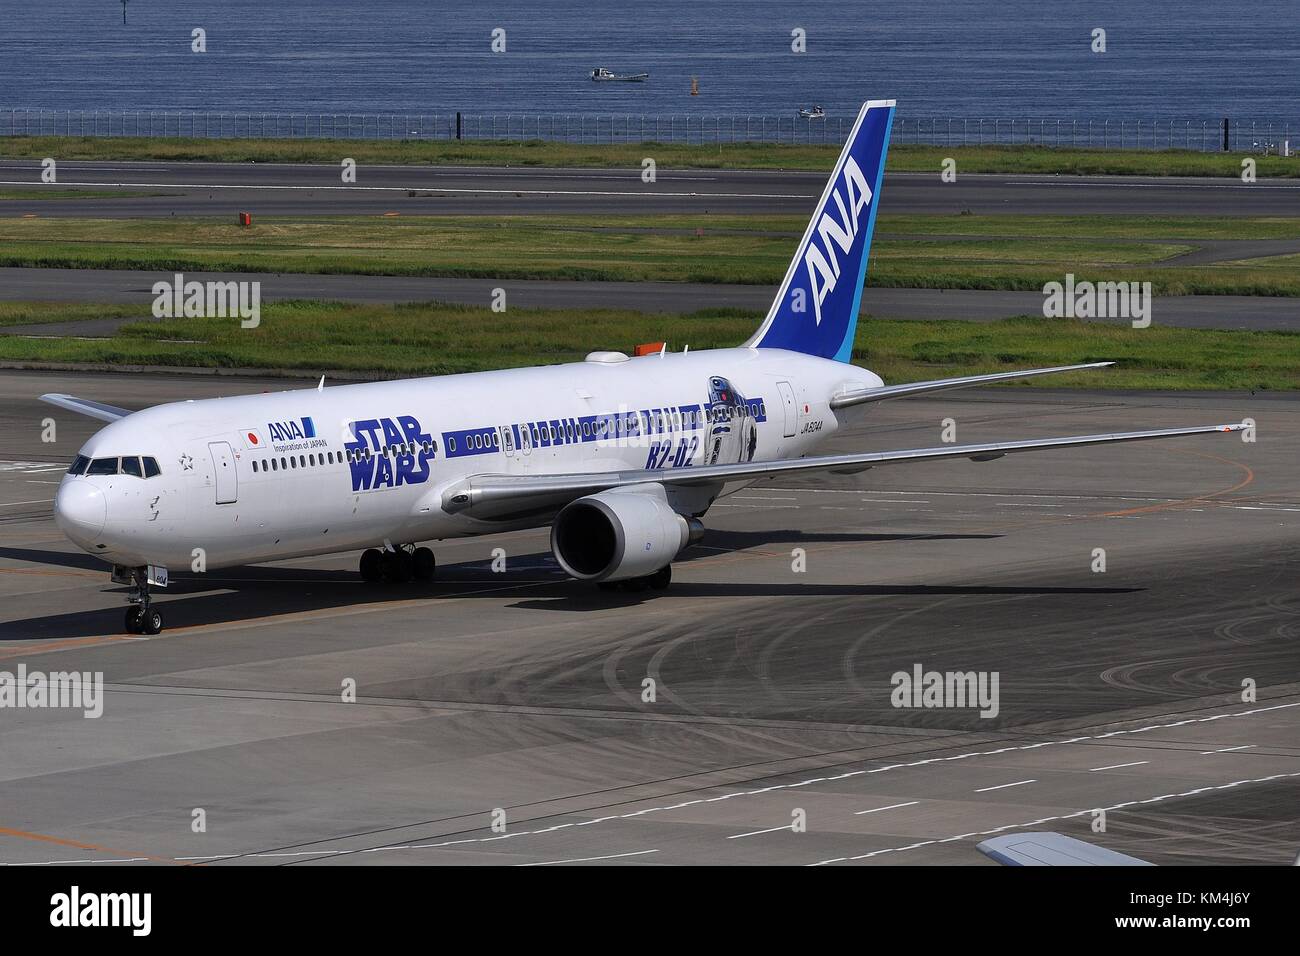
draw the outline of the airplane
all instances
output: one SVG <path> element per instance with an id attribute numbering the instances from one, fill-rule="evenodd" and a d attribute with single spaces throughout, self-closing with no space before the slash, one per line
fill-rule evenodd
<path id="1" fill-rule="evenodd" d="M 577 581 L 634 591 L 667 588 L 674 558 L 704 534 L 703 518 L 717 499 L 758 481 L 821 472 L 851 474 L 882 466 L 965 458 L 983 462 L 1022 452 L 1238 431 L 1235 424 L 829 455 L 815 453 L 818 446 L 879 401 L 1114 364 L 1100 362 L 891 385 L 850 361 L 896 101 L 878 100 L 863 104 L 766 317 L 751 338 L 738 347 L 645 355 L 596 350 L 577 363 L 327 387 L 183 402 L 132 411 L 64 394 L 42 395 L 44 401 L 110 423 L 85 443 L 56 491 L 54 520 L 71 541 L 112 566 L 112 582 L 129 585 L 125 626 L 128 633 L 159 634 L 164 624 L 149 589 L 167 585 L 168 567 L 202 570 L 363 549 L 358 570 L 365 581 L 429 581 L 436 575 L 435 556 L 422 542 L 550 526 L 550 547 L 560 567 Z"/>

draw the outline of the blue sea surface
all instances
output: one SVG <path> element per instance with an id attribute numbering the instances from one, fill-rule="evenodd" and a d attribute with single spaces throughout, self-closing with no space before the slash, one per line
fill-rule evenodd
<path id="1" fill-rule="evenodd" d="M 422 112 L 640 114 L 792 114 L 798 107 L 821 103 L 832 114 L 852 112 L 865 98 L 897 98 L 906 117 L 1207 118 L 1300 119 L 1300 2 L 1267 0 L 1235 4 L 1166 0 L 1082 2 L 917 0 L 896 3 L 746 0 L 624 2 L 375 0 L 128 0 L 124 26 L 120 0 L 0 0 L 0 108 L 303 112 Z M 645 84 L 593 84 L 588 75 L 594 67 L 652 74 Z M 192 29 L 206 30 L 207 53 L 191 53 Z M 791 52 L 792 29 L 806 30 L 807 53 Z M 1106 53 L 1092 53 L 1092 30 L 1106 30 Z M 492 31 L 505 30 L 506 52 L 491 52 Z M 700 95 L 690 96 L 691 78 L 698 78 Z"/>

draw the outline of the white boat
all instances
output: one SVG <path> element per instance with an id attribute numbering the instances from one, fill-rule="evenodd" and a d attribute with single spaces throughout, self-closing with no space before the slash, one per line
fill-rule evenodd
<path id="1" fill-rule="evenodd" d="M 799 111 L 799 117 L 806 119 L 821 119 L 825 118 L 826 114 L 825 110 L 820 105 L 815 105 L 810 108 L 801 108 Z"/>
<path id="2" fill-rule="evenodd" d="M 598 68 L 592 71 L 591 76 L 592 81 L 597 82 L 645 82 L 648 78 L 650 73 L 626 74 L 627 75 L 616 74 L 609 70 L 604 68 Z"/>

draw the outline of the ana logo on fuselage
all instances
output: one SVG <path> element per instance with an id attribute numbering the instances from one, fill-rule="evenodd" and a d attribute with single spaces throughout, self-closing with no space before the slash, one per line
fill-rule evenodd
<path id="1" fill-rule="evenodd" d="M 283 443 L 298 440 L 314 438 L 316 434 L 312 418 L 304 417 L 301 421 L 273 422 L 268 423 L 267 427 L 273 443 Z"/>
<path id="2" fill-rule="evenodd" d="M 368 490 L 427 482 L 431 472 L 429 464 L 436 454 L 436 442 L 414 416 L 400 415 L 393 418 L 381 418 L 355 421 L 347 425 L 355 440 L 345 444 L 351 474 L 353 491 Z"/>
<path id="3" fill-rule="evenodd" d="M 848 255 L 858 234 L 860 213 L 871 203 L 872 193 L 858 164 L 850 154 L 846 159 L 841 176 L 845 196 L 841 195 L 840 184 L 833 189 L 832 196 L 840 214 L 838 223 L 826 210 L 822 213 L 804 255 L 804 263 L 808 279 L 808 290 L 814 303 L 815 321 L 819 326 L 822 319 L 821 307 L 826 298 L 834 289 L 841 272 L 841 266 L 835 248 Z"/>

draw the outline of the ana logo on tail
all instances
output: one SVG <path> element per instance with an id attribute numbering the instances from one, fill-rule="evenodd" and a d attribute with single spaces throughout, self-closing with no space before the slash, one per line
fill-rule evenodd
<path id="1" fill-rule="evenodd" d="M 841 180 L 847 194 L 847 204 L 838 187 L 831 193 L 840 213 L 840 222 L 836 221 L 828 211 L 823 212 L 817 225 L 814 239 L 820 239 L 821 245 L 814 241 L 809 243 L 803 259 L 807 274 L 809 290 L 812 294 L 816 324 L 820 325 L 822 318 L 821 305 L 833 290 L 841 273 L 840 261 L 834 249 L 838 247 L 843 254 L 849 254 L 858 233 L 860 213 L 870 204 L 873 194 L 856 160 L 850 155 L 845 162 Z M 792 295 L 802 294 L 803 289 L 794 289 Z"/>

